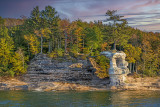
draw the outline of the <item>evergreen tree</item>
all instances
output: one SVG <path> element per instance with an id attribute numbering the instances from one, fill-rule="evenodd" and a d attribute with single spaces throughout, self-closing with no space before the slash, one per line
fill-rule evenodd
<path id="1" fill-rule="evenodd" d="M 130 38 L 128 29 L 127 25 L 127 21 L 124 19 L 120 19 L 124 16 L 121 16 L 114 14 L 118 11 L 112 10 L 113 11 L 108 10 L 106 13 L 107 17 L 108 16 L 110 17 L 106 20 L 111 22 L 110 25 L 111 29 L 107 30 L 109 31 L 107 36 L 107 40 L 108 38 L 112 44 L 113 42 L 114 47 L 113 50 L 116 50 L 116 46 L 117 44 L 123 46 L 126 44 L 127 44 L 129 38 Z"/>

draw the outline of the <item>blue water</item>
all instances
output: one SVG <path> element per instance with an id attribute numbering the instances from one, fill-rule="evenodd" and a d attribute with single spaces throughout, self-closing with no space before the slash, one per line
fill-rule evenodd
<path id="1" fill-rule="evenodd" d="M 160 91 L 63 91 L 65 92 L 60 91 L 46 92 L 26 91 L 0 91 L 0 107 L 130 107 L 128 106 L 135 107 L 160 107 Z"/>

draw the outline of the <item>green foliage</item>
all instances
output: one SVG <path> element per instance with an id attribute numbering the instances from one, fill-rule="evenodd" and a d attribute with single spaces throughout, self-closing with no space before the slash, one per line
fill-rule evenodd
<path id="1" fill-rule="evenodd" d="M 130 63 L 134 63 L 138 60 L 140 60 L 140 56 L 142 52 L 141 49 L 142 48 L 131 46 L 133 45 L 129 44 L 125 46 L 124 49 L 125 54 L 126 52 L 127 57 L 127 61 Z"/>
<path id="2" fill-rule="evenodd" d="M 87 31 L 85 41 L 86 39 L 86 44 L 87 46 L 90 50 L 97 49 L 99 44 L 98 45 L 98 41 L 99 43 L 98 38 L 94 30 L 94 29 L 91 28 L 87 28 L 86 31 Z"/>
<path id="3" fill-rule="evenodd" d="M 107 17 L 108 16 L 110 17 L 106 20 L 108 21 L 112 21 L 111 27 L 108 29 L 108 26 L 105 30 L 105 33 L 104 33 L 106 37 L 105 38 L 109 40 L 110 43 L 114 43 L 114 48 L 116 51 L 116 45 L 118 45 L 125 46 L 123 45 L 127 44 L 128 40 L 130 37 L 130 30 L 128 26 L 127 25 L 127 21 L 124 19 L 120 19 L 124 16 L 121 16 L 114 14 L 118 11 L 112 10 L 113 11 L 108 10 L 106 13 Z M 107 29 L 107 33 L 106 31 Z"/>
<path id="4" fill-rule="evenodd" d="M 60 57 L 62 57 L 64 54 L 64 50 L 61 48 L 60 47 L 57 51 L 57 55 Z"/>
<path id="5" fill-rule="evenodd" d="M 12 68 L 11 69 L 14 73 L 14 74 L 18 75 L 23 74 L 27 71 L 27 66 L 26 61 L 28 61 L 28 57 L 25 57 L 23 52 L 21 48 L 19 48 L 15 53 L 12 58 Z"/>
<path id="6" fill-rule="evenodd" d="M 0 15 L 0 26 L 3 26 L 4 24 L 4 20 Z"/>
<path id="7" fill-rule="evenodd" d="M 64 56 L 64 50 L 60 48 L 59 49 L 55 49 L 57 50 L 51 52 L 50 54 L 49 52 L 49 57 L 53 58 L 62 57 Z"/>
<path id="8" fill-rule="evenodd" d="M 100 69 L 99 70 L 95 70 L 97 71 L 95 72 L 99 78 L 104 78 L 109 77 L 108 71 L 109 67 L 109 59 L 104 56 L 98 56 L 96 59 L 96 63 L 97 63 Z"/>
<path id="9" fill-rule="evenodd" d="M 75 44 L 74 44 L 71 49 L 71 51 L 76 58 L 78 55 L 79 49 L 77 45 Z"/>
<path id="10" fill-rule="evenodd" d="M 32 54 L 36 55 L 37 54 L 40 52 L 40 47 L 39 49 L 40 45 L 40 41 L 39 43 L 38 38 L 36 35 L 30 34 L 31 35 L 26 35 L 23 37 L 27 40 L 29 47 L 28 45 L 30 52 L 31 50 Z"/>
<path id="11" fill-rule="evenodd" d="M 14 48 L 13 41 L 11 37 L 9 37 L 8 33 L 8 29 L 6 28 L 2 28 L 0 32 L 0 71 L 5 73 L 8 74 L 12 73 L 10 70 L 11 66 L 12 66 L 11 64 L 13 52 Z"/>
<path id="12" fill-rule="evenodd" d="M 14 51 L 14 43 L 12 39 L 8 34 L 8 30 L 7 28 L 3 28 L 2 30 L 1 28 L 1 32 L 0 35 L 1 33 L 0 37 L 1 35 L 0 42 L 0 71 L 1 75 L 9 75 L 11 76 L 18 75 L 25 72 L 26 70 L 26 58 L 23 53 L 21 49 L 20 49 L 15 52 Z"/>
<path id="13" fill-rule="evenodd" d="M 58 56 L 57 57 L 57 52 L 55 51 L 53 51 L 47 55 L 52 58 L 57 58 Z"/>

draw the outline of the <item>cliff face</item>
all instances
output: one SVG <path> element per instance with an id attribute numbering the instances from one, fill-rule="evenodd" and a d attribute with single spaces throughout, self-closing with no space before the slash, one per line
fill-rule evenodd
<path id="1" fill-rule="evenodd" d="M 49 58 L 44 54 L 39 54 L 33 59 L 32 59 L 29 65 L 27 75 L 26 73 L 23 77 L 24 81 L 37 82 L 42 82 L 49 81 L 47 82 L 60 81 L 85 81 L 92 80 L 93 74 L 93 72 L 88 72 L 89 67 L 90 69 L 89 62 L 86 60 L 78 60 L 74 62 L 71 60 L 60 59 L 64 61 L 57 60 L 53 60 Z"/>
<path id="2" fill-rule="evenodd" d="M 126 79 L 125 83 L 127 84 L 122 88 L 129 90 L 160 90 L 160 77 L 147 77 L 141 78 L 143 77 L 137 78 L 135 78 L 128 76 Z"/>

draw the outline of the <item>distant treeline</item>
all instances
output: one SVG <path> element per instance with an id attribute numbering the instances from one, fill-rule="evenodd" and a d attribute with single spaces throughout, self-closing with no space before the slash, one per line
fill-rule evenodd
<path id="1" fill-rule="evenodd" d="M 11 76 L 19 75 L 25 73 L 27 69 L 27 64 L 33 57 L 39 53 L 44 53 L 53 58 L 63 57 L 68 56 L 75 58 L 80 58 L 85 59 L 92 56 L 92 61 L 96 61 L 97 69 L 96 74 L 101 78 L 108 77 L 109 61 L 106 57 L 100 56 L 100 52 L 105 51 L 123 51 L 126 53 L 130 71 L 149 76 L 154 76 L 159 75 L 160 71 L 160 33 L 146 32 L 128 26 L 127 21 L 120 16 L 116 15 L 116 11 L 112 11 L 108 10 L 106 13 L 107 17 L 106 21 L 114 22 L 107 25 L 102 24 L 102 22 L 94 22 L 86 23 L 88 22 L 83 22 L 79 19 L 71 22 L 67 19 L 61 19 L 54 7 L 46 6 L 44 10 L 40 11 L 38 6 L 32 10 L 29 18 L 24 17 L 20 19 L 16 19 L 10 18 L 4 19 L 0 16 L 0 76 L 6 75 Z"/>

